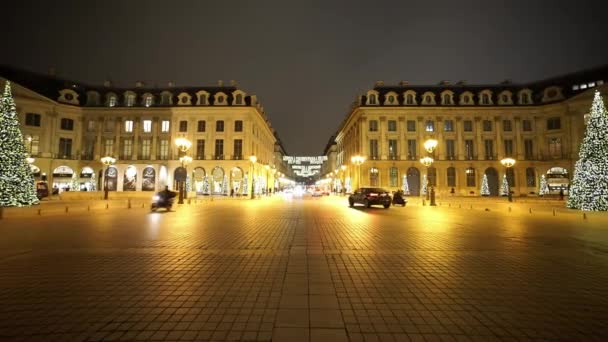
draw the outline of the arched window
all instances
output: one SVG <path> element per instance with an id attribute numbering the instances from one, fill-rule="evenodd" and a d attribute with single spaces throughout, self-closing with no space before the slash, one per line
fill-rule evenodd
<path id="1" fill-rule="evenodd" d="M 237 94 L 236 97 L 235 102 L 237 105 L 241 105 L 243 100 L 242 94 Z"/>
<path id="2" fill-rule="evenodd" d="M 391 167 L 389 171 L 389 176 L 390 174 L 389 181 L 389 186 L 392 187 L 397 187 L 398 185 L 398 169 L 395 167 Z"/>
<path id="3" fill-rule="evenodd" d="M 515 176 L 513 168 L 507 168 L 506 173 L 507 180 L 509 184 L 510 187 L 514 187 L 516 185 L 515 182 Z"/>
<path id="4" fill-rule="evenodd" d="M 456 171 L 454 167 L 448 167 L 447 170 L 447 186 L 451 187 L 455 187 L 456 185 Z"/>
<path id="5" fill-rule="evenodd" d="M 395 100 L 394 96 L 390 95 L 392 96 L 389 96 L 388 100 L 390 104 L 393 104 Z"/>
<path id="6" fill-rule="evenodd" d="M 425 103 L 430 104 L 431 102 L 431 97 L 430 95 L 426 95 L 425 98 Z"/>
<path id="7" fill-rule="evenodd" d="M 482 104 L 489 104 L 489 95 L 487 94 L 483 94 L 482 97 Z"/>
<path id="8" fill-rule="evenodd" d="M 145 107 L 150 107 L 152 105 L 152 101 L 153 101 L 152 95 L 147 95 L 145 98 Z"/>
<path id="9" fill-rule="evenodd" d="M 466 176 L 466 183 L 467 187 L 475 187 L 476 185 L 476 176 L 475 169 L 471 167 L 470 167 L 465 170 Z"/>
<path id="10" fill-rule="evenodd" d="M 464 104 L 468 104 L 470 102 L 470 98 L 468 95 L 463 97 L 463 102 Z"/>
<path id="11" fill-rule="evenodd" d="M 443 97 L 443 104 L 445 105 L 447 105 L 451 104 L 450 97 L 450 95 L 448 94 L 444 94 Z"/>
<path id="12" fill-rule="evenodd" d="M 536 187 L 536 177 L 534 168 L 530 167 L 526 168 L 526 183 L 527 187 Z"/>
<path id="13" fill-rule="evenodd" d="M 414 98 L 413 94 L 408 94 L 406 98 L 406 102 L 409 106 L 410 105 L 414 104 Z"/>
<path id="14" fill-rule="evenodd" d="M 369 104 L 376 104 L 376 96 L 374 94 L 370 94 L 372 95 L 369 95 Z"/>
<path id="15" fill-rule="evenodd" d="M 379 181 L 378 176 L 379 172 L 377 168 L 376 167 L 372 167 L 371 169 L 370 167 L 370 186 L 376 187 L 379 186 Z"/>
<path id="16" fill-rule="evenodd" d="M 109 107 L 113 107 L 116 106 L 117 101 L 117 97 L 114 95 L 110 95 L 110 96 L 108 100 L 108 105 Z"/>

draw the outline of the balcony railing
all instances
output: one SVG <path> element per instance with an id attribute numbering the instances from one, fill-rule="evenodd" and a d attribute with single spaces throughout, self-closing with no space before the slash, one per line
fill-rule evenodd
<path id="1" fill-rule="evenodd" d="M 232 160 L 243 160 L 243 156 L 241 155 L 233 155 L 232 158 Z"/>
<path id="2" fill-rule="evenodd" d="M 214 155 L 213 158 L 215 160 L 223 160 L 225 159 L 224 156 L 225 155 Z"/>

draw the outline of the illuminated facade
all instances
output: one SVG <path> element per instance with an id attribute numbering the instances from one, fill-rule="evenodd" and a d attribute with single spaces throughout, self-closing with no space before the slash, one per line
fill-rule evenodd
<path id="1" fill-rule="evenodd" d="M 215 87 L 178 87 L 171 83 L 163 88 L 148 88 L 139 82 L 132 88 L 116 88 L 109 82 L 97 87 L 6 67 L 0 67 L 0 77 L 11 82 L 27 150 L 35 159 L 32 165 L 38 180 L 45 180 L 60 189 L 85 190 L 102 190 L 106 180 L 110 191 L 157 191 L 167 185 L 173 188 L 174 170 L 181 165 L 180 157 L 189 155 L 187 190 L 201 194 L 248 194 L 253 186 L 259 191 L 265 188 L 274 189 L 278 186 L 279 170 L 287 170 L 282 161 L 283 148 L 256 97 L 245 93 L 232 82 L 229 86 L 220 82 Z M 175 143 L 178 138 L 185 138 L 191 143 L 187 151 L 180 151 Z M 105 156 L 117 158 L 114 165 L 103 165 L 100 159 Z M 258 158 L 255 164 L 250 161 L 252 154 Z"/>
<path id="2" fill-rule="evenodd" d="M 402 189 L 405 180 L 411 194 L 418 195 L 423 187 L 422 181 L 427 177 L 439 195 L 479 195 L 483 176 L 487 176 L 491 195 L 498 195 L 503 176 L 506 175 L 514 195 L 538 194 L 541 176 L 545 175 L 551 192 L 566 191 L 585 129 L 585 115 L 589 112 L 595 90 L 607 94 L 608 66 L 527 84 L 514 84 L 508 81 L 495 85 L 468 85 L 463 82 L 452 84 L 445 82 L 432 86 L 417 86 L 402 82 L 396 86 L 386 86 L 381 82 L 358 98 L 337 132 L 332 147 L 326 149 L 326 155 L 335 158 L 333 170 L 324 170 L 338 175 L 335 184 L 352 184 L 352 189 L 361 186 L 378 186 L 395 190 Z M 429 139 L 437 140 L 437 146 L 431 154 L 422 145 Z M 516 162 L 514 166 L 507 169 L 501 163 L 502 158 L 513 158 Z M 433 158 L 433 163 L 427 168 L 419 160 L 427 155 Z M 358 166 L 351 161 L 353 156 L 362 156 L 366 159 Z"/>

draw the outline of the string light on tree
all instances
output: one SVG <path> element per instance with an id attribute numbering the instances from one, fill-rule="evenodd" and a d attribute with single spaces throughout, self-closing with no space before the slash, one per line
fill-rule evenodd
<path id="1" fill-rule="evenodd" d="M 503 175 L 503 178 L 500 193 L 501 196 L 508 196 L 509 192 L 509 186 L 508 181 L 506 175 Z"/>
<path id="2" fill-rule="evenodd" d="M 480 192 L 481 196 L 489 196 L 490 194 L 489 186 L 488 183 L 488 179 L 486 174 L 483 175 L 483 177 Z"/>
<path id="3" fill-rule="evenodd" d="M 606 133 L 608 130 L 608 115 L 599 91 L 596 91 L 592 105 L 584 137 L 579 152 L 579 158 L 575 165 L 574 173 L 570 189 L 567 203 L 567 207 L 584 210 L 595 211 L 608 211 L 608 137 Z"/>
<path id="4" fill-rule="evenodd" d="M 407 175 L 403 175 L 402 182 L 402 190 L 404 195 L 410 195 L 409 187 L 407 179 Z"/>
<path id="5" fill-rule="evenodd" d="M 545 177 L 545 175 L 541 175 L 540 181 L 539 192 L 539 196 L 543 196 L 549 193 L 549 189 L 547 181 Z"/>

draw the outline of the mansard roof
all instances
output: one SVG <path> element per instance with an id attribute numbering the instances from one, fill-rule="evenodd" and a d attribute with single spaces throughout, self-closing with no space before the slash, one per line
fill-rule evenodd
<path id="1" fill-rule="evenodd" d="M 86 98 L 87 92 L 93 91 L 98 92 L 103 99 L 108 93 L 113 93 L 118 97 L 116 106 L 120 107 L 124 105 L 124 96 L 127 91 L 135 94 L 139 98 L 147 93 L 151 94 L 157 98 L 161 97 L 161 93 L 168 91 L 172 94 L 174 106 L 178 103 L 177 96 L 182 93 L 186 93 L 196 100 L 196 93 L 202 91 L 207 91 L 210 95 L 207 101 L 212 105 L 215 99 L 214 95 L 218 93 L 224 93 L 227 98 L 226 102 L 228 106 L 232 105 L 232 93 L 240 89 L 235 86 L 201 86 L 145 87 L 121 87 L 90 85 L 81 82 L 60 78 L 50 75 L 34 72 L 5 65 L 0 65 L 0 77 L 4 78 L 38 93 L 54 101 L 58 99 L 61 90 L 70 89 L 76 92 L 81 97 L 80 106 L 86 106 Z M 244 96 L 243 101 L 245 106 L 252 105 L 252 96 Z M 132 107 L 136 107 L 143 106 L 141 101 L 136 101 Z M 103 101 L 98 105 L 103 107 Z"/>

